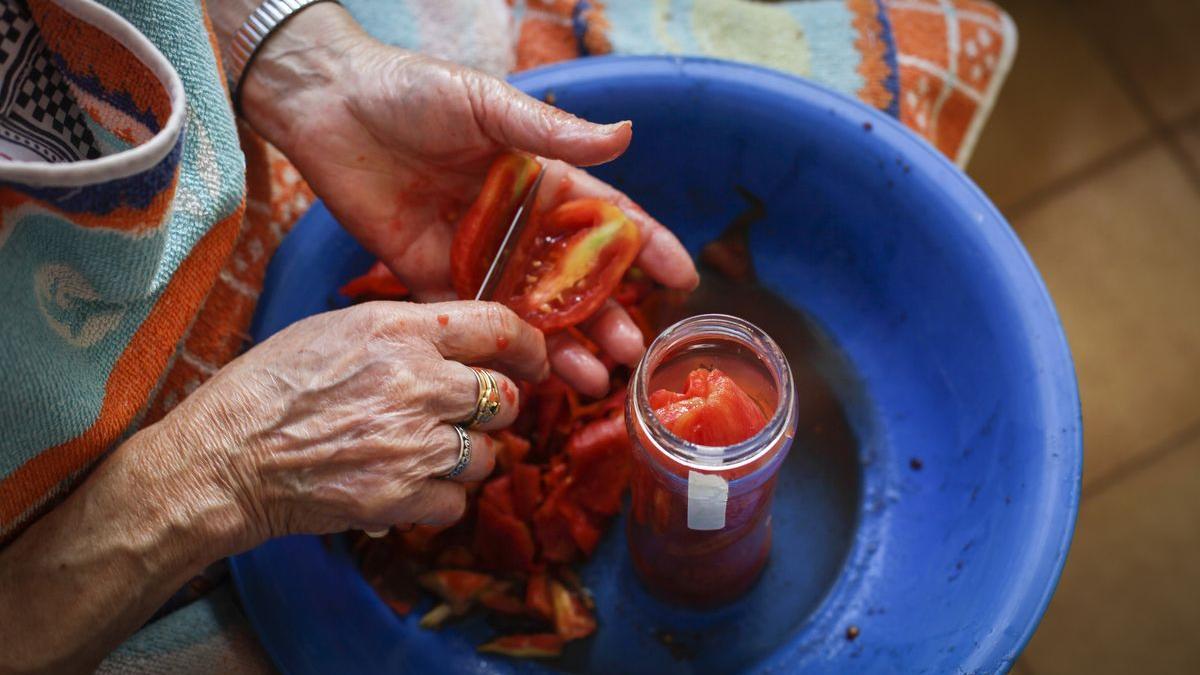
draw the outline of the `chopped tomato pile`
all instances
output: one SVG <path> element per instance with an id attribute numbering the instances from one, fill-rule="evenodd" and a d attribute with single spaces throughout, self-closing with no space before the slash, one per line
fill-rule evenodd
<path id="1" fill-rule="evenodd" d="M 589 636 L 596 628 L 592 599 L 571 566 L 592 555 L 613 516 L 620 510 L 622 497 L 629 481 L 631 448 L 623 417 L 626 367 L 613 367 L 614 393 L 605 398 L 588 402 L 555 377 L 536 385 L 521 383 L 523 408 L 512 428 L 497 433 L 497 471 L 485 481 L 467 485 L 470 502 L 466 517 L 448 529 L 422 526 L 376 539 L 360 536 L 354 543 L 366 578 L 390 607 L 403 616 L 420 606 L 423 592 L 434 599 L 433 607 L 422 614 L 421 625 L 432 630 L 477 610 L 485 612 L 501 636 L 481 646 L 479 650 L 517 657 L 551 657 L 559 655 L 565 643 Z"/>
<path id="2" fill-rule="evenodd" d="M 751 437 L 766 425 L 767 418 L 761 407 L 731 378 L 719 369 L 698 368 L 689 373 L 684 394 L 659 388 L 650 395 L 649 402 L 659 420 L 671 432 L 685 440 L 702 445 L 725 446 L 736 444 Z"/>
<path id="3" fill-rule="evenodd" d="M 613 393 L 599 400 L 587 400 L 555 376 L 539 384 L 520 383 L 522 408 L 511 428 L 495 433 L 498 467 L 487 480 L 468 485 L 468 513 L 458 524 L 445 528 L 420 526 L 376 540 L 361 535 L 352 543 L 365 577 L 393 610 L 404 616 L 434 601 L 421 615 L 420 624 L 431 630 L 474 612 L 483 612 L 499 635 L 478 649 L 515 657 L 555 657 L 566 643 L 590 636 L 597 628 L 592 598 L 572 567 L 592 555 L 620 504 L 629 481 L 631 448 L 623 416 L 628 368 L 616 364 L 574 327 L 611 297 L 624 306 L 646 333 L 645 307 L 653 285 L 639 269 L 629 269 L 640 246 L 637 227 L 616 206 L 591 199 L 568 202 L 530 221 L 497 288 L 497 297 L 543 331 L 568 331 L 600 358 L 610 370 Z M 509 154 L 493 164 L 479 197 L 460 223 L 450 256 L 453 285 L 461 297 L 474 296 L 529 183 L 541 168 L 530 157 Z M 351 300 L 400 299 L 408 293 L 381 263 L 341 289 Z"/>

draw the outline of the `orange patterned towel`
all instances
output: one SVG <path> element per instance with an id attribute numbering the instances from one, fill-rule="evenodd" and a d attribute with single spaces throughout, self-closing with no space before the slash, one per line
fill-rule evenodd
<path id="1" fill-rule="evenodd" d="M 497 74 L 575 58 L 606 54 L 674 54 L 708 56 L 755 63 L 805 77 L 892 114 L 961 166 L 965 165 L 1011 63 L 1016 45 L 1016 30 L 1005 13 L 989 2 L 974 0 L 616 0 L 410 0 L 382 3 L 367 0 L 342 0 L 372 33 L 386 42 L 463 62 Z"/>

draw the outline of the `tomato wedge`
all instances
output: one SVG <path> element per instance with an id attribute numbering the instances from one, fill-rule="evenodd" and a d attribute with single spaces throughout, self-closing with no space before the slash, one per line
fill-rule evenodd
<path id="1" fill-rule="evenodd" d="M 766 425 L 767 417 L 761 407 L 730 377 L 718 369 L 697 368 L 689 374 L 685 393 L 679 393 L 661 389 L 652 393 L 649 402 L 660 422 L 676 435 L 685 440 L 702 445 L 725 446 L 740 442 L 754 435 Z"/>
<path id="2" fill-rule="evenodd" d="M 512 218 L 533 181 L 541 170 L 540 164 L 530 156 L 518 153 L 508 153 L 499 157 L 489 169 L 480 194 L 459 223 L 451 247 L 451 271 L 452 283 L 457 294 L 464 299 L 473 298 L 481 285 L 491 261 L 495 258 Z"/>
<path id="3" fill-rule="evenodd" d="M 520 634 L 500 637 L 479 647 L 479 652 L 494 653 L 513 657 L 524 658 L 538 657 L 543 658 L 556 657 L 560 655 L 565 641 L 562 637 L 556 634 Z"/>
<path id="4" fill-rule="evenodd" d="M 626 271 L 632 264 L 640 248 L 640 234 L 636 225 L 621 209 L 601 199 L 578 199 L 560 205 L 526 229 L 501 280 L 497 296 L 532 325 L 546 332 L 559 331 L 579 323 L 594 313 L 613 293 Z"/>

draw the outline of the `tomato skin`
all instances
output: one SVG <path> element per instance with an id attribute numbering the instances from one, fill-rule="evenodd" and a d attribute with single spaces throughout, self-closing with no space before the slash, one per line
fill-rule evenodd
<path id="1" fill-rule="evenodd" d="M 549 580 L 545 572 L 539 572 L 532 575 L 528 582 L 526 590 L 525 606 L 528 613 L 534 616 L 549 620 L 554 618 L 553 606 L 550 599 Z"/>
<path id="2" fill-rule="evenodd" d="M 451 278 L 454 289 L 460 298 L 469 299 L 474 297 L 482 283 L 490 262 L 494 259 L 514 214 L 521 203 L 528 188 L 541 170 L 541 165 L 529 155 L 512 152 L 498 157 L 488 170 L 481 192 L 458 224 L 451 247 Z"/>
<path id="3" fill-rule="evenodd" d="M 635 223 L 613 204 L 599 199 L 578 199 L 560 205 L 526 229 L 500 283 L 497 296 L 532 325 L 548 333 L 564 330 L 581 322 L 596 312 L 613 293 L 640 250 L 640 233 Z"/>
<path id="4" fill-rule="evenodd" d="M 518 572 L 531 570 L 534 566 L 535 548 L 533 537 L 527 525 L 513 515 L 506 513 L 491 500 L 481 499 L 479 503 L 476 526 L 474 533 L 474 547 L 484 565 L 495 570 Z"/>
<path id="5" fill-rule="evenodd" d="M 565 450 L 571 464 L 571 472 L 574 478 L 571 488 L 571 495 L 580 505 L 599 515 L 615 515 L 620 509 L 621 497 L 628 483 L 629 475 L 631 445 L 623 417 L 612 417 L 594 421 L 578 429 L 568 440 Z"/>
<path id="6" fill-rule="evenodd" d="M 715 446 L 728 446 L 750 438 L 767 424 L 767 418 L 761 407 L 730 377 L 718 369 L 697 368 L 688 375 L 686 390 L 683 394 L 666 390 L 657 390 L 650 395 L 649 402 L 660 422 L 676 435 L 685 440 L 702 445 Z"/>
<path id="7" fill-rule="evenodd" d="M 400 299 L 409 295 L 409 289 L 381 262 L 377 262 L 365 273 L 349 281 L 338 290 L 341 294 L 355 301 L 374 299 Z"/>
<path id="8" fill-rule="evenodd" d="M 479 647 L 480 652 L 500 654 L 520 658 L 548 658 L 560 656 L 565 640 L 557 634 L 524 634 L 522 635 L 509 635 L 497 638 Z"/>
<path id="9" fill-rule="evenodd" d="M 466 611 L 477 596 L 493 583 L 492 577 L 484 574 L 462 570 L 435 570 L 419 576 L 419 583 L 424 587 L 437 595 L 450 605 L 455 614 L 460 614 Z"/>

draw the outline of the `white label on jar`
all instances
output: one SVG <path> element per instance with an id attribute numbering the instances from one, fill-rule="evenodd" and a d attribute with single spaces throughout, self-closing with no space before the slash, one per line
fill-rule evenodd
<path id="1" fill-rule="evenodd" d="M 689 471 L 688 482 L 688 503 L 687 520 L 688 528 L 692 530 L 718 530 L 725 527 L 726 507 L 728 496 L 728 482 L 720 476 Z"/>

